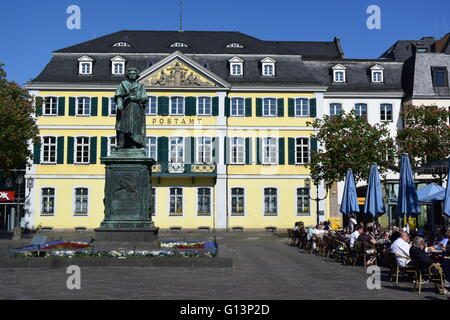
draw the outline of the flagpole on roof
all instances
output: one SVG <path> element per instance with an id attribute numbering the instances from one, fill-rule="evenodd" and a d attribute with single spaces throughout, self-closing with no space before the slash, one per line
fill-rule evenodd
<path id="1" fill-rule="evenodd" d="M 184 31 L 182 29 L 182 0 L 180 0 L 180 23 L 179 32 L 180 32 Z"/>

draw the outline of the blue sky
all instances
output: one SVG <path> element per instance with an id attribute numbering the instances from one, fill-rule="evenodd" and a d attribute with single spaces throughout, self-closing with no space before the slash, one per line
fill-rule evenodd
<path id="1" fill-rule="evenodd" d="M 418 39 L 424 36 L 440 37 L 450 31 L 450 0 L 313 0 L 280 0 L 276 1 L 254 0 L 183 0 L 183 30 L 239 31 L 264 40 L 319 41 L 331 41 L 335 35 L 340 37 L 346 58 L 376 58 L 398 39 Z M 22 84 L 38 75 L 50 60 L 52 51 L 72 45 L 123 29 L 146 30 L 179 30 L 179 0 L 135 0 L 131 1 L 117 0 L 21 0 L 9 1 L 3 0 L 0 4 L 1 20 L 0 62 L 6 64 L 7 78 Z M 70 30 L 66 28 L 67 7 L 74 4 L 81 8 L 81 30 Z M 381 10 L 381 30 L 369 30 L 366 25 L 366 21 L 369 16 L 366 12 L 369 5 L 378 5 Z M 132 5 L 132 9 L 121 8 L 123 3 Z"/>

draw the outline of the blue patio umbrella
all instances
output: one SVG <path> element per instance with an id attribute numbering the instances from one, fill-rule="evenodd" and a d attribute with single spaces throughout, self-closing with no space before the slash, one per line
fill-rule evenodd
<path id="1" fill-rule="evenodd" d="M 349 215 L 353 213 L 359 213 L 359 208 L 355 183 L 352 171 L 352 169 L 348 169 L 347 172 L 344 189 L 343 195 L 340 208 L 340 212 Z"/>
<path id="2" fill-rule="evenodd" d="M 419 202 L 416 191 L 410 163 L 409 158 L 407 154 L 402 154 L 401 158 L 400 169 L 400 176 L 398 196 L 397 205 L 397 216 L 416 217 L 420 212 Z"/>
<path id="3" fill-rule="evenodd" d="M 445 189 L 442 187 L 433 183 L 432 183 L 422 188 L 417 190 L 417 195 L 420 202 L 442 201 L 443 201 L 444 197 Z"/>
<path id="4" fill-rule="evenodd" d="M 447 215 L 448 216 L 450 216 L 450 157 L 448 160 L 448 169 L 447 180 L 447 184 L 444 199 L 444 208 L 443 213 Z"/>
<path id="5" fill-rule="evenodd" d="M 369 178 L 364 207 L 364 214 L 370 214 L 374 217 L 384 214 L 386 212 L 381 188 L 381 184 L 378 171 L 377 164 L 373 163 L 370 168 Z"/>

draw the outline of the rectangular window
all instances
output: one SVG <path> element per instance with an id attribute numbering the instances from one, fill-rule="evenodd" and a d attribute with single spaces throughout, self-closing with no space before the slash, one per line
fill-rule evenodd
<path id="1" fill-rule="evenodd" d="M 107 153 L 109 153 L 106 155 L 110 156 L 111 154 L 112 148 L 115 148 L 117 146 L 116 141 L 116 136 L 112 136 L 114 137 L 108 137 L 108 149 Z"/>
<path id="2" fill-rule="evenodd" d="M 269 216 L 276 216 L 277 214 L 277 189 L 275 188 L 265 188 L 264 191 L 264 215 Z"/>
<path id="3" fill-rule="evenodd" d="M 171 106 L 170 111 L 171 115 L 183 115 L 184 113 L 184 98 L 182 97 L 171 97 Z"/>
<path id="4" fill-rule="evenodd" d="M 297 188 L 297 215 L 300 216 L 309 216 L 310 214 L 310 203 L 309 192 L 309 188 Z"/>
<path id="5" fill-rule="evenodd" d="M 170 188 L 170 210 L 169 215 L 172 216 L 182 216 L 183 214 L 183 189 L 181 188 Z"/>
<path id="6" fill-rule="evenodd" d="M 263 71 L 263 75 L 266 76 L 273 76 L 274 74 L 274 68 L 272 64 L 264 64 Z"/>
<path id="7" fill-rule="evenodd" d="M 75 163 L 82 164 L 88 164 L 89 162 L 89 149 L 90 141 L 89 137 L 76 137 L 75 142 Z"/>
<path id="8" fill-rule="evenodd" d="M 279 139 L 270 137 L 268 138 L 263 138 L 262 142 L 263 160 L 263 164 L 277 164 L 277 154 L 278 156 L 277 148 L 277 144 L 278 140 Z"/>
<path id="9" fill-rule="evenodd" d="M 344 79 L 344 71 L 334 71 L 334 82 L 342 82 L 346 81 Z"/>
<path id="10" fill-rule="evenodd" d="M 209 97 L 199 97 L 198 100 L 198 115 L 211 115 L 211 98 Z"/>
<path id="11" fill-rule="evenodd" d="M 157 138 L 155 137 L 146 137 L 146 141 L 145 150 L 146 156 L 155 160 L 157 160 Z"/>
<path id="12" fill-rule="evenodd" d="M 304 164 L 309 163 L 309 139 L 307 138 L 296 138 L 296 164 Z"/>
<path id="13" fill-rule="evenodd" d="M 238 76 L 242 75 L 242 69 L 241 64 L 231 64 L 231 75 L 240 75 Z"/>
<path id="14" fill-rule="evenodd" d="M 198 188 L 198 215 L 207 215 L 207 216 L 211 215 L 211 188 Z"/>
<path id="15" fill-rule="evenodd" d="M 155 96 L 149 96 L 148 105 L 147 103 L 146 110 L 146 115 L 156 115 L 157 113 L 157 97 Z"/>
<path id="16" fill-rule="evenodd" d="M 56 137 L 43 137 L 42 142 L 42 163 L 56 163 L 57 158 L 56 160 L 57 141 Z"/>
<path id="17" fill-rule="evenodd" d="M 74 214 L 77 215 L 87 215 L 88 213 L 88 189 L 86 188 L 76 188 L 75 191 L 75 210 Z"/>
<path id="18" fill-rule="evenodd" d="M 184 148 L 183 137 L 171 137 L 170 139 L 169 162 L 174 163 L 183 163 L 184 161 Z"/>
<path id="19" fill-rule="evenodd" d="M 153 187 L 151 187 L 150 190 L 150 202 L 149 206 L 150 214 L 151 216 L 155 216 L 155 209 L 156 203 L 155 199 L 156 189 Z"/>
<path id="20" fill-rule="evenodd" d="M 243 216 L 244 214 L 244 205 L 245 201 L 244 194 L 244 189 L 242 188 L 232 188 L 231 191 L 231 215 L 236 216 Z"/>
<path id="21" fill-rule="evenodd" d="M 231 159 L 230 159 L 232 164 L 244 164 L 244 157 L 245 139 L 241 137 L 234 137 L 230 138 L 230 145 Z"/>
<path id="22" fill-rule="evenodd" d="M 448 77 L 447 68 L 445 67 L 431 67 L 432 73 L 433 88 L 434 87 L 448 87 Z"/>
<path id="23" fill-rule="evenodd" d="M 54 215 L 55 203 L 55 189 L 53 188 L 42 188 L 41 201 L 41 215 Z"/>
<path id="24" fill-rule="evenodd" d="M 372 71 L 372 82 L 381 82 L 383 81 L 382 76 L 382 72 L 380 71 Z"/>
<path id="25" fill-rule="evenodd" d="M 57 97 L 46 97 L 44 98 L 43 107 L 43 115 L 57 115 L 57 104 L 58 100 Z"/>
<path id="26" fill-rule="evenodd" d="M 335 104 L 330 104 L 330 117 L 334 117 L 334 116 L 339 114 L 342 113 L 342 105 L 339 103 L 333 103 Z"/>
<path id="27" fill-rule="evenodd" d="M 114 97 L 110 97 L 109 100 L 109 115 L 111 116 L 115 116 L 117 111 L 116 112 L 117 107 L 116 104 L 115 99 Z"/>
<path id="28" fill-rule="evenodd" d="M 81 74 L 91 74 L 91 63 L 81 63 Z"/>
<path id="29" fill-rule="evenodd" d="M 393 120 L 393 111 L 392 104 L 381 104 L 380 107 L 380 119 L 381 121 L 385 121 L 392 122 Z"/>
<path id="30" fill-rule="evenodd" d="M 78 115 L 87 116 L 85 115 L 90 115 L 90 107 L 91 103 L 90 98 L 86 97 L 80 97 L 82 98 L 77 98 L 77 103 L 76 114 Z"/>
<path id="31" fill-rule="evenodd" d="M 114 74 L 124 74 L 124 64 L 122 63 L 114 63 Z"/>
<path id="32" fill-rule="evenodd" d="M 231 98 L 231 116 L 244 116 L 244 98 Z"/>
<path id="33" fill-rule="evenodd" d="M 212 139 L 209 137 L 198 137 L 197 140 L 197 159 L 196 163 L 211 163 L 212 161 Z"/>
<path id="34" fill-rule="evenodd" d="M 276 116 L 277 114 L 277 102 L 275 98 L 264 98 L 263 101 L 263 116 Z"/>
<path id="35" fill-rule="evenodd" d="M 308 99 L 304 98 L 299 98 L 295 99 L 295 116 L 308 116 L 309 114 L 309 110 Z"/>
<path id="36" fill-rule="evenodd" d="M 355 104 L 355 109 L 356 117 L 367 117 L 367 104 Z"/>

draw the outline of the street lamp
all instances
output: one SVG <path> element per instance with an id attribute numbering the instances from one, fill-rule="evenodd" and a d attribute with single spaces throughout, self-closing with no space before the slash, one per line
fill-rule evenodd
<path id="1" fill-rule="evenodd" d="M 326 195 L 322 198 L 319 197 L 319 190 L 318 185 L 319 187 L 319 181 L 315 180 L 314 179 L 314 184 L 316 187 L 316 198 L 312 198 L 310 195 L 310 192 L 308 192 L 308 196 L 312 201 L 316 201 L 316 212 L 317 224 L 319 224 L 320 223 L 319 218 L 319 202 L 322 200 L 326 199 L 326 198 L 328 194 L 328 187 L 326 190 Z M 311 182 L 309 178 L 308 177 L 305 181 L 305 187 L 309 189 L 310 189 L 311 185 Z"/>

